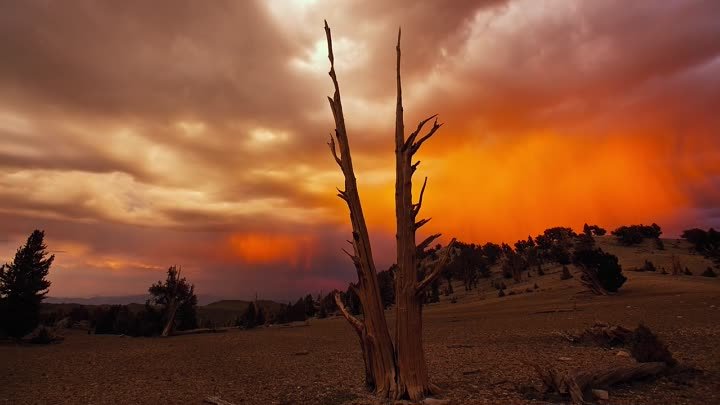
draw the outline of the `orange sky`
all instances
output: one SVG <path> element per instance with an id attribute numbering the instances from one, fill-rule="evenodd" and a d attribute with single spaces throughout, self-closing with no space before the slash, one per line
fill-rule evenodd
<path id="1" fill-rule="evenodd" d="M 691 226 L 720 226 L 720 115 L 720 3 L 709 1 L 637 1 L 630 7 L 623 1 L 517 0 L 392 2 L 309 0 L 200 3 L 191 1 L 121 2 L 80 0 L 66 4 L 32 1 L 0 4 L 0 213 L 0 260 L 7 261 L 33 228 L 46 229 L 50 249 L 60 251 L 51 274 L 53 296 L 141 294 L 171 264 L 181 264 L 200 294 L 241 298 L 255 296 L 282 299 L 347 285 L 355 271 L 340 250 L 349 231 L 346 208 L 333 192 L 343 180 L 325 145 L 334 124 L 325 97 L 331 93 L 322 22 L 326 17 L 334 31 L 336 62 L 356 170 L 379 268 L 390 266 L 394 252 L 393 184 L 394 44 L 397 26 L 403 27 L 403 80 L 407 128 L 435 112 L 445 124 L 421 152 L 415 187 L 429 176 L 423 211 L 434 220 L 422 229 L 469 241 L 514 241 L 559 225 L 580 228 L 585 221 L 609 228 L 631 223 L 659 223 L 670 237 Z"/>

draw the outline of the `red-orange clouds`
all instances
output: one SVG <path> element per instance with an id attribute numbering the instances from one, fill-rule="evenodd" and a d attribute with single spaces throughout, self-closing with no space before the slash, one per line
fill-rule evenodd
<path id="1" fill-rule="evenodd" d="M 284 264 L 299 270 L 307 270 L 311 265 L 312 259 L 316 258 L 316 242 L 312 236 L 299 236 L 276 234 L 245 233 L 231 236 L 229 240 L 230 251 L 245 263 L 252 264 Z"/>
<path id="2" fill-rule="evenodd" d="M 343 180 L 325 145 L 332 123 L 325 96 L 330 92 L 322 19 L 328 18 L 336 41 L 337 68 L 360 189 L 379 267 L 391 265 L 394 251 L 393 184 L 394 41 L 398 24 L 403 28 L 403 75 L 407 129 L 429 114 L 439 113 L 445 125 L 421 152 L 415 186 L 430 176 L 423 212 L 434 219 L 422 230 L 473 241 L 512 241 L 555 225 L 578 227 L 590 221 L 610 228 L 630 222 L 659 222 L 670 236 L 687 226 L 720 226 L 720 114 L 720 2 L 707 1 L 579 1 L 563 0 L 407 1 L 216 1 L 208 4 L 191 1 L 120 2 L 80 0 L 67 3 L 33 0 L 0 4 L 0 253 L 5 261 L 33 228 L 46 228 L 50 247 L 60 250 L 52 276 L 52 296 L 140 293 L 169 265 L 180 264 L 202 293 L 234 297 L 263 296 L 281 299 L 345 284 L 355 272 L 340 250 L 349 234 L 347 207 L 333 195 Z"/>

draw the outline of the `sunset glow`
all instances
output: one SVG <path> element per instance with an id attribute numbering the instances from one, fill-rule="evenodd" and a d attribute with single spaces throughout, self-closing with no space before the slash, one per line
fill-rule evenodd
<path id="1" fill-rule="evenodd" d="M 331 92 L 322 20 L 327 17 L 333 28 L 337 68 L 358 182 L 379 268 L 390 266 L 394 252 L 394 44 L 397 26 L 403 27 L 403 70 L 406 130 L 435 112 L 445 125 L 417 156 L 422 162 L 414 178 L 417 191 L 429 176 L 422 215 L 434 219 L 421 230 L 471 242 L 511 242 L 559 224 L 579 230 L 586 221 L 611 229 L 624 224 L 658 222 L 668 237 L 677 237 L 684 228 L 720 226 L 720 2 L 640 1 L 630 7 L 619 1 L 528 0 L 465 2 L 452 7 L 440 1 L 378 3 L 315 1 L 288 2 L 286 8 L 270 1 L 186 2 L 6 2 L 0 6 L 0 259 L 5 263 L 33 229 L 45 229 L 49 249 L 60 251 L 50 275 L 52 296 L 141 294 L 169 265 L 183 264 L 200 294 L 247 298 L 256 292 L 267 298 L 285 299 L 344 285 L 356 276 L 352 265 L 341 251 L 350 237 L 347 208 L 335 193 L 344 181 L 326 146 L 333 123 L 326 97 Z"/>

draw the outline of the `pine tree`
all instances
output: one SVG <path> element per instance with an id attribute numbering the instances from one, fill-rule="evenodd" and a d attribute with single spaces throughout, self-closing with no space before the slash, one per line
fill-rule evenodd
<path id="1" fill-rule="evenodd" d="M 177 330 L 184 330 L 197 328 L 197 316 L 196 312 L 197 302 L 197 297 L 194 293 L 194 284 L 190 284 L 185 277 L 180 277 L 178 268 L 172 265 L 167 272 L 167 277 L 164 282 L 159 281 L 151 286 L 148 290 L 151 295 L 150 302 L 162 308 L 163 318 L 168 318 L 170 314 L 174 296 L 174 303 L 177 307 L 174 323 Z"/>
<path id="2" fill-rule="evenodd" d="M 8 335 L 15 337 L 21 337 L 34 329 L 38 325 L 40 304 L 45 297 L 51 284 L 46 278 L 54 259 L 54 255 L 48 256 L 44 242 L 44 231 L 34 230 L 27 240 L 26 244 L 18 249 L 13 261 L 0 267 L 0 327 L 5 330 Z"/>

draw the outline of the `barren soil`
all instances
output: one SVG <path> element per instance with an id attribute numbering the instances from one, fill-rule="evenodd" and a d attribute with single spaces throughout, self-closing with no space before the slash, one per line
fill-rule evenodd
<path id="1" fill-rule="evenodd" d="M 517 285 L 505 279 L 508 289 L 523 293 L 500 298 L 485 279 L 479 289 L 466 293 L 459 284 L 455 286 L 458 302 L 452 305 L 446 296 L 441 303 L 424 307 L 424 341 L 432 380 L 446 391 L 441 395 L 456 404 L 505 404 L 546 403 L 527 393 L 540 384 L 528 363 L 545 362 L 568 369 L 630 363 L 634 360 L 616 355 L 616 349 L 572 345 L 554 333 L 590 326 L 596 319 L 633 327 L 642 321 L 665 340 L 679 362 L 697 367 L 702 373 L 681 379 L 663 378 L 654 382 L 640 382 L 610 389 L 610 404 L 720 404 L 720 280 L 698 276 L 709 263 L 699 256 L 688 255 L 685 246 L 666 241 L 667 251 L 656 251 L 649 245 L 638 248 L 617 247 L 608 237 L 600 244 L 620 257 L 629 280 L 617 296 L 599 297 L 583 293 L 577 279 L 559 281 L 559 268 L 549 269 L 544 277 L 535 276 Z M 160 338 L 138 338 L 88 335 L 80 331 L 68 331 L 64 343 L 46 346 L 23 346 L 7 343 L 0 344 L 0 404 L 200 404 L 206 396 L 215 395 L 237 404 L 375 404 L 363 387 L 363 366 L 356 335 L 342 317 L 309 321 L 309 326 L 260 328 L 255 330 Z M 677 276 L 630 271 L 648 258 L 670 271 L 670 255 L 675 253 L 695 276 Z M 572 312 L 541 313 L 537 311 L 574 308 Z M 536 283 L 540 289 L 524 293 Z M 393 323 L 393 312 L 388 310 L 389 321 Z"/>

